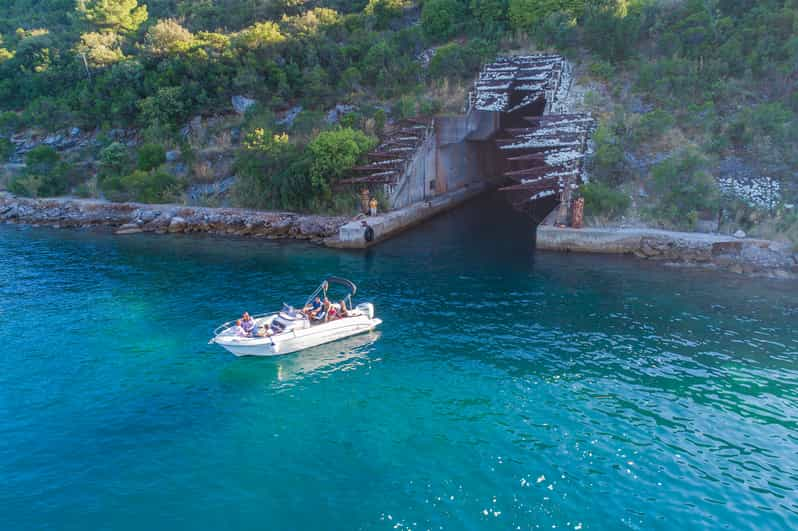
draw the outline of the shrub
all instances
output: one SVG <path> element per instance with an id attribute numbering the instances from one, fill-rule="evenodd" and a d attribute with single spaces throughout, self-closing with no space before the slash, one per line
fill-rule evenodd
<path id="1" fill-rule="evenodd" d="M 8 184 L 8 190 L 14 194 L 19 196 L 34 197 L 38 197 L 41 195 L 48 195 L 40 193 L 43 186 L 43 182 L 41 176 L 31 175 L 20 175 L 11 178 Z"/>
<path id="2" fill-rule="evenodd" d="M 76 196 L 83 198 L 87 198 L 92 197 L 93 193 L 91 187 L 87 183 L 83 183 L 78 185 L 74 192 Z"/>
<path id="3" fill-rule="evenodd" d="M 652 168 L 654 200 L 650 212 L 656 220 L 679 228 L 693 229 L 700 213 L 715 209 L 719 206 L 720 191 L 714 179 L 705 169 L 708 163 L 700 154 L 692 150 L 684 150 L 657 164 Z"/>
<path id="4" fill-rule="evenodd" d="M 14 178 L 9 182 L 9 190 L 15 194 L 33 197 L 52 196 L 62 195 L 70 190 L 70 166 L 61 160 L 60 156 L 52 147 L 40 145 L 28 151 L 25 157 L 26 166 L 21 175 Z"/>
<path id="5" fill-rule="evenodd" d="M 795 250 L 798 251 L 798 211 L 794 208 L 780 212 L 777 221 L 777 230 L 781 233 L 792 243 Z"/>
<path id="6" fill-rule="evenodd" d="M 378 135 L 382 135 L 387 119 L 385 111 L 382 109 L 377 109 L 374 115 L 374 123 L 375 131 Z"/>
<path id="7" fill-rule="evenodd" d="M 331 197 L 331 187 L 350 169 L 356 164 L 363 154 L 376 145 L 376 139 L 367 135 L 361 131 L 348 128 L 339 128 L 334 130 L 322 132 L 308 144 L 307 150 L 310 158 L 310 177 L 315 192 L 323 202 L 328 202 Z"/>
<path id="8" fill-rule="evenodd" d="M 99 154 L 99 168 L 101 177 L 120 176 L 128 172 L 131 166 L 131 158 L 128 148 L 119 142 L 113 142 L 101 150 Z"/>
<path id="9" fill-rule="evenodd" d="M 591 63 L 588 68 L 591 75 L 605 81 L 609 81 L 613 78 L 614 74 L 614 68 L 611 63 L 604 61 L 599 60 Z"/>
<path id="10" fill-rule="evenodd" d="M 138 169 L 148 171 L 153 169 L 166 162 L 166 158 L 165 149 L 160 144 L 150 143 L 146 143 L 139 148 L 138 155 Z"/>
<path id="11" fill-rule="evenodd" d="M 10 111 L 0 112 L 0 131 L 8 133 L 15 131 L 20 125 L 20 120 L 19 116 L 16 112 Z"/>
<path id="12" fill-rule="evenodd" d="M 629 196 L 621 191 L 610 187 L 605 184 L 598 182 L 589 182 L 580 187 L 581 193 L 585 200 L 585 210 L 588 215 L 610 219 L 616 219 L 623 215 L 629 208 L 631 201 Z"/>
<path id="13" fill-rule="evenodd" d="M 401 119 L 409 118 L 417 115 L 417 103 L 415 98 L 410 95 L 404 95 L 394 105 L 393 110 L 393 115 Z"/>
<path id="14" fill-rule="evenodd" d="M 419 102 L 419 114 L 423 116 L 432 116 L 442 111 L 442 105 L 440 101 L 435 99 L 424 99 Z"/>
<path id="15" fill-rule="evenodd" d="M 309 174 L 309 161 L 303 150 L 291 142 L 286 134 L 277 134 L 258 128 L 247 134 L 236 162 L 236 170 L 238 178 L 232 192 L 235 202 L 243 206 L 253 208 L 275 208 L 297 210 L 309 209 L 313 201 L 313 191 Z"/>
<path id="16" fill-rule="evenodd" d="M 592 171 L 598 178 L 604 182 L 617 185 L 625 181 L 624 152 L 622 137 L 617 134 L 616 128 L 611 124 L 604 123 L 599 126 L 594 136 L 595 153 L 592 162 L 593 166 Z"/>
<path id="17" fill-rule="evenodd" d="M 14 153 L 15 147 L 13 143 L 9 139 L 0 137 L 0 161 L 4 161 L 8 160 L 10 156 Z"/>
<path id="18" fill-rule="evenodd" d="M 660 109 L 651 112 L 644 114 L 639 123 L 633 130 L 633 137 L 636 143 L 640 143 L 658 139 L 669 129 L 675 124 L 673 114 Z"/>
<path id="19" fill-rule="evenodd" d="M 126 176 L 114 176 L 102 180 L 100 184 L 107 197 L 114 201 L 136 201 L 148 203 L 162 203 L 174 200 L 182 187 L 177 178 L 168 173 L 160 171 L 149 171 L 136 170 Z"/>

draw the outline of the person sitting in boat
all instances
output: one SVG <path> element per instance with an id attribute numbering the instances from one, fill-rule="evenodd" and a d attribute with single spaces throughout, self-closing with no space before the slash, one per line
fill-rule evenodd
<path id="1" fill-rule="evenodd" d="M 268 324 L 257 329 L 257 331 L 254 335 L 258 337 L 268 337 L 274 335 L 274 331 Z"/>
<path id="2" fill-rule="evenodd" d="M 338 319 L 341 317 L 340 311 L 338 305 L 332 304 L 327 300 L 327 317 L 324 321 L 330 321 Z"/>
<path id="3" fill-rule="evenodd" d="M 306 315 L 310 318 L 317 318 L 318 313 L 323 310 L 323 304 L 320 297 L 316 296 L 313 301 L 313 302 L 305 306 L 302 311 Z"/>
<path id="4" fill-rule="evenodd" d="M 235 336 L 245 337 L 249 334 L 245 331 L 242 325 L 242 319 L 238 319 L 235 325 L 232 329 Z"/>
<path id="5" fill-rule="evenodd" d="M 248 312 L 245 311 L 242 316 L 241 325 L 244 331 L 247 336 L 251 336 L 255 333 L 256 326 L 254 321 Z"/>
<path id="6" fill-rule="evenodd" d="M 331 306 L 330 301 L 325 297 L 323 301 L 321 310 L 315 314 L 314 319 L 320 321 L 327 322 L 330 316 L 330 312 Z"/>
<path id="7" fill-rule="evenodd" d="M 348 316 L 348 311 L 346 307 L 345 301 L 341 300 L 338 304 L 330 304 L 328 312 L 328 316 L 327 321 L 330 321 L 342 318 Z"/>

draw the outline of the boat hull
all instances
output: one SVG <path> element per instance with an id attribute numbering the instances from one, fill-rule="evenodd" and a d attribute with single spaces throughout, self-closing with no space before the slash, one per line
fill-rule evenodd
<path id="1" fill-rule="evenodd" d="M 237 356 L 259 356 L 263 357 L 284 355 L 370 331 L 383 322 L 379 319 L 362 316 L 343 318 L 327 323 L 317 325 L 304 329 L 262 338 L 226 337 L 217 337 L 214 342 Z"/>

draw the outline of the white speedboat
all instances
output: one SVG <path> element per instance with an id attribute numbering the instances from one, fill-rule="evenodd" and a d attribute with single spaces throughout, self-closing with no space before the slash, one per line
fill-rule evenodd
<path id="1" fill-rule="evenodd" d="M 234 321 L 227 322 L 217 328 L 210 342 L 221 346 L 237 356 L 273 356 L 291 353 L 333 341 L 370 331 L 383 322 L 374 316 L 374 305 L 370 303 L 361 303 L 353 306 L 352 297 L 356 294 L 357 288 L 351 281 L 337 277 L 328 277 L 311 295 L 305 304 L 306 308 L 317 296 L 326 298 L 331 283 L 345 287 L 349 291 L 343 300 L 347 308 L 346 315 L 328 319 L 313 319 L 307 313 L 284 304 L 282 310 L 278 312 L 253 316 L 255 323 L 254 333 L 248 336 L 243 334 Z M 339 316 L 342 312 L 338 303 L 331 305 Z"/>

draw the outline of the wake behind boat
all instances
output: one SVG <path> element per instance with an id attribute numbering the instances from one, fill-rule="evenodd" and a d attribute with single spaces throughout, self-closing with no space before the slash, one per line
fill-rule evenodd
<path id="1" fill-rule="evenodd" d="M 245 331 L 233 320 L 217 327 L 210 342 L 221 346 L 237 356 L 273 356 L 292 353 L 308 348 L 373 330 L 383 321 L 374 316 L 374 305 L 370 303 L 361 303 L 353 306 L 352 297 L 357 293 L 357 287 L 352 281 L 338 277 L 329 277 L 311 294 L 302 309 L 297 309 L 286 304 L 277 312 L 253 316 L 251 331 Z M 326 303 L 330 284 L 342 286 L 349 291 L 339 303 Z"/>

